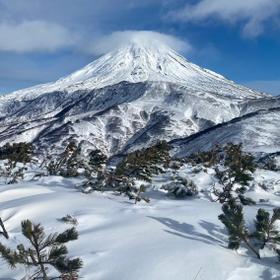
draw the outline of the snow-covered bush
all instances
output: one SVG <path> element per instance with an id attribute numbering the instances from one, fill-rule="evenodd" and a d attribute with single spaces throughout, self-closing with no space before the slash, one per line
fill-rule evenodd
<path id="1" fill-rule="evenodd" d="M 253 174 L 257 167 L 255 158 L 249 153 L 244 152 L 242 149 L 242 144 L 237 144 L 229 143 L 223 146 L 216 145 L 212 150 L 199 152 L 191 155 L 184 159 L 185 162 L 190 163 L 194 166 L 193 173 L 199 173 L 203 167 L 211 167 L 215 170 L 218 186 L 213 187 L 213 193 L 221 204 L 222 203 L 226 202 L 233 198 L 237 199 L 243 204 L 254 204 L 254 201 L 244 196 L 251 181 L 253 181 Z M 205 172 L 207 172 L 206 168 Z"/>
<path id="2" fill-rule="evenodd" d="M 192 173 L 197 174 L 198 174 L 204 170 L 205 169 L 201 166 L 196 166 L 192 168 Z"/>
<path id="3" fill-rule="evenodd" d="M 75 226 L 79 225 L 78 224 L 78 220 L 76 218 L 69 214 L 67 214 L 67 215 L 57 220 L 59 221 L 67 224 L 71 224 Z"/>
<path id="4" fill-rule="evenodd" d="M 116 170 L 116 175 L 121 176 L 127 176 L 146 181 L 151 182 L 151 177 L 154 175 L 159 174 L 164 172 L 164 166 L 169 164 L 170 158 L 169 152 L 170 148 L 166 141 L 160 141 L 155 145 L 146 149 L 137 150 L 129 154 L 117 165 Z"/>
<path id="5" fill-rule="evenodd" d="M 106 164 L 107 158 L 100 150 L 95 150 L 91 151 L 87 156 L 82 152 L 81 143 L 77 144 L 74 142 L 70 142 L 66 147 L 64 151 L 58 155 L 52 156 L 48 156 L 48 160 L 43 161 L 48 162 L 46 167 L 50 175 L 57 175 L 65 177 L 76 177 L 80 175 L 84 175 L 89 178 L 96 175 L 97 172 L 101 171 L 105 168 Z"/>
<path id="6" fill-rule="evenodd" d="M 186 161 L 184 162 L 190 163 L 193 165 L 199 165 L 201 164 L 205 166 L 206 167 L 210 167 L 215 165 L 219 163 L 223 160 L 224 156 L 223 147 L 222 147 L 218 145 L 212 149 L 208 151 L 203 151 L 195 153 L 191 155 L 184 159 Z"/>
<path id="7" fill-rule="evenodd" d="M 183 166 L 183 162 L 182 162 L 178 160 L 171 160 L 168 165 L 169 168 L 174 170 L 178 170 Z"/>
<path id="8" fill-rule="evenodd" d="M 126 176 L 122 176 L 116 175 L 114 172 L 106 171 L 103 172 L 98 172 L 96 177 L 92 177 L 82 184 L 79 188 L 82 192 L 86 193 L 90 193 L 94 191 L 102 191 L 100 192 L 110 191 L 126 195 L 130 199 L 134 199 L 135 203 L 142 200 L 149 202 L 149 199 L 142 194 L 146 191 L 144 186 L 137 187 L 133 179 Z"/>
<path id="9" fill-rule="evenodd" d="M 279 171 L 280 169 L 280 168 L 277 163 L 277 160 L 275 158 L 271 158 L 269 159 L 264 163 L 263 168 L 264 169 L 274 171 Z"/>
<path id="10" fill-rule="evenodd" d="M 0 177 L 5 178 L 5 184 L 12 184 L 17 183 L 23 179 L 25 171 L 27 170 L 26 165 L 27 163 L 31 162 L 33 154 L 33 148 L 32 144 L 28 143 L 16 143 L 10 144 L 8 143 L 1 147 L 0 148 Z"/>
<path id="11" fill-rule="evenodd" d="M 280 171 L 280 152 L 274 154 L 270 154 L 264 157 L 259 159 L 258 162 L 258 167 L 262 169 L 273 171 Z"/>
<path id="12" fill-rule="evenodd" d="M 86 163 L 86 170 L 87 176 L 91 176 L 92 173 L 96 173 L 100 171 L 103 171 L 106 165 L 107 160 L 107 156 L 102 153 L 101 150 L 97 149 L 98 150 L 94 150 L 89 153 L 88 160 Z"/>
<path id="13" fill-rule="evenodd" d="M 47 169 L 50 175 L 59 175 L 65 177 L 75 177 L 79 175 L 79 168 L 83 167 L 83 161 L 84 161 L 81 155 L 81 147 L 74 142 L 70 142 L 66 147 L 64 151 L 55 158 L 50 161 L 47 166 Z"/>
<path id="14" fill-rule="evenodd" d="M 8 143 L 1 147 L 0 148 L 0 160 L 10 160 L 14 162 L 17 162 L 26 163 L 31 161 L 34 150 L 34 149 L 31 143 L 27 143 L 21 142 L 20 143 L 16 143 L 10 144 Z"/>
<path id="15" fill-rule="evenodd" d="M 198 194 L 198 190 L 197 187 L 192 180 L 178 176 L 174 178 L 173 181 L 162 186 L 161 189 L 167 191 L 168 195 L 172 195 L 177 198 L 183 198 L 195 196 Z"/>
<path id="16" fill-rule="evenodd" d="M 9 159 L 1 162 L 0 169 L 0 177 L 6 178 L 5 179 L 5 184 L 13 184 L 17 183 L 22 180 L 23 180 L 25 171 L 27 170 L 26 166 L 22 163 L 14 161 L 13 161 L 10 159 Z"/>
<path id="17" fill-rule="evenodd" d="M 140 201 L 143 200 L 148 203 L 150 202 L 150 199 L 147 197 L 142 194 L 144 194 L 146 190 L 146 186 L 142 185 L 139 185 L 141 186 L 137 189 L 139 190 L 134 190 L 131 194 L 131 199 L 134 199 L 135 200 L 135 204 Z"/>

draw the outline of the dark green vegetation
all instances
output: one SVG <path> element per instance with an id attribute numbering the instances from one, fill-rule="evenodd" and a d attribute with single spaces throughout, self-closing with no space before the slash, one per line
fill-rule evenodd
<path id="1" fill-rule="evenodd" d="M 217 180 L 221 187 L 213 189 L 213 193 L 216 197 L 216 200 L 223 204 L 233 199 L 238 200 L 245 205 L 255 204 L 255 202 L 244 195 L 248 189 L 248 187 L 253 180 L 253 174 L 256 169 L 256 165 L 254 157 L 251 154 L 243 152 L 242 148 L 242 144 L 236 145 L 230 143 L 222 147 L 217 146 L 212 150 L 195 154 L 190 157 L 186 160 L 194 165 L 200 164 L 205 166 L 214 168 Z"/>
<path id="2" fill-rule="evenodd" d="M 219 215 L 220 221 L 224 224 L 227 229 L 229 236 L 228 247 L 231 249 L 238 249 L 242 242 L 260 259 L 259 250 L 264 248 L 267 245 L 269 245 L 279 252 L 276 246 L 280 244 L 280 233 L 277 228 L 276 223 L 280 221 L 280 208 L 275 208 L 271 217 L 269 213 L 265 210 L 260 208 L 257 213 L 255 221 L 255 231 L 251 233 L 247 227 L 246 228 L 242 204 L 239 203 L 232 199 L 223 204 L 222 211 L 223 209 L 223 214 Z"/>
<path id="3" fill-rule="evenodd" d="M 58 233 L 46 235 L 43 227 L 39 224 L 33 224 L 30 220 L 26 220 L 21 223 L 23 236 L 29 241 L 30 247 L 27 247 L 20 243 L 15 250 L 11 249 L 0 243 L 0 254 L 12 268 L 22 265 L 33 270 L 32 275 L 28 275 L 29 279 L 40 279 L 44 280 L 57 279 L 61 279 L 67 275 L 73 279 L 77 276 L 77 273 L 82 266 L 82 261 L 78 258 L 71 259 L 67 256 L 68 252 L 67 247 L 64 245 L 70 241 L 78 240 L 78 233 L 75 228 L 71 228 L 59 234 Z M 59 274 L 57 277 L 51 276 L 51 272 L 48 271 L 50 267 L 54 268 Z"/>
<path id="4" fill-rule="evenodd" d="M 196 184 L 195 186 L 194 182 L 187 178 L 183 178 L 179 176 L 175 176 L 171 182 L 162 186 L 161 189 L 165 190 L 169 194 L 175 197 L 176 198 L 183 198 L 195 196 L 198 194 L 198 190 Z"/>
<path id="5" fill-rule="evenodd" d="M 32 162 L 33 152 L 33 148 L 32 144 L 26 143 L 15 143 L 11 145 L 9 143 L 0 148 L 0 160 L 3 160 L 3 165 L 0 169 L 0 176 L 6 178 L 5 184 L 13 184 L 18 182 L 23 179 L 26 169 L 25 164 Z"/>
<path id="6" fill-rule="evenodd" d="M 10 144 L 8 143 L 1 147 L 0 148 L 0 160 L 9 160 L 14 162 L 18 162 L 25 163 L 30 162 L 32 158 L 34 149 L 31 143 L 16 143 Z"/>
<path id="7" fill-rule="evenodd" d="M 170 159 L 169 151 L 170 147 L 166 141 L 161 141 L 153 146 L 146 149 L 142 149 L 128 154 L 117 166 L 115 171 L 116 175 L 122 175 L 135 178 L 141 180 L 148 181 L 146 182 L 151 182 L 151 177 L 164 172 L 164 167 L 169 163 Z"/>

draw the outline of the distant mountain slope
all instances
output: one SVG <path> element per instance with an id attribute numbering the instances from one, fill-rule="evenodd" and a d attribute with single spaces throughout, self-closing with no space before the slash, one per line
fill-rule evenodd
<path id="1" fill-rule="evenodd" d="M 236 144 L 243 143 L 244 150 L 260 156 L 264 154 L 267 154 L 280 152 L 280 131 L 279 127 L 280 119 L 280 107 L 276 108 L 257 111 L 221 124 L 215 126 L 200 132 L 184 139 L 179 139 L 171 141 L 173 149 L 173 154 L 177 157 L 183 157 L 199 151 L 206 151 L 218 144 L 225 144 L 231 142 Z"/>
<path id="2" fill-rule="evenodd" d="M 18 91 L 0 98 L 0 143 L 25 141 L 33 142 L 40 148 L 56 149 L 62 146 L 71 139 L 84 143 L 85 147 L 102 149 L 108 155 L 148 146 L 160 139 L 170 140 L 188 136 L 215 125 L 259 109 L 275 107 L 278 101 L 270 97 L 236 84 L 213 72 L 199 67 L 189 62 L 168 47 L 148 47 L 137 44 L 131 44 L 114 52 L 107 54 L 80 70 L 55 82 Z"/>

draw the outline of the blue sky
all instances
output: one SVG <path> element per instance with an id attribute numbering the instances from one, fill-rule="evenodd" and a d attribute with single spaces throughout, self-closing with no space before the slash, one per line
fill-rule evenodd
<path id="1" fill-rule="evenodd" d="M 171 41 L 182 43 L 180 50 L 181 54 L 195 63 L 224 75 L 230 79 L 273 94 L 280 94 L 280 72 L 278 68 L 280 57 L 280 1 L 272 0 L 156 0 L 44 0 L 0 0 L 0 93 L 8 92 L 40 83 L 52 81 L 80 68 L 93 60 L 101 54 L 97 47 L 102 42 L 108 45 L 104 49 L 114 44 L 113 36 L 119 36 L 119 40 L 126 40 L 127 30 L 139 31 L 146 30 L 168 35 Z"/>

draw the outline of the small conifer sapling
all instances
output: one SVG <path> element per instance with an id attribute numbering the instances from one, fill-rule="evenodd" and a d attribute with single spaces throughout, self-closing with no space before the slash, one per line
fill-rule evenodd
<path id="1" fill-rule="evenodd" d="M 276 244 L 280 244 L 280 233 L 278 229 L 277 230 L 276 222 L 280 220 L 280 208 L 275 208 L 271 217 L 270 216 L 269 212 L 265 211 L 265 210 L 260 208 L 257 213 L 255 222 L 255 226 L 256 230 L 254 234 L 254 237 L 258 239 L 261 244 L 260 243 L 260 248 L 263 249 L 266 244 L 269 243 L 276 245 Z"/>
<path id="2" fill-rule="evenodd" d="M 229 240 L 228 247 L 231 249 L 238 249 L 243 241 L 247 247 L 260 259 L 260 255 L 257 249 L 256 250 L 250 242 L 250 235 L 245 225 L 243 210 L 242 204 L 237 203 L 234 199 L 230 199 L 228 202 L 223 204 L 222 209 L 224 214 L 219 215 L 219 220 L 224 224 L 227 229 L 229 236 Z"/>
<path id="3" fill-rule="evenodd" d="M 22 244 L 18 245 L 16 250 L 13 250 L 0 243 L 0 255 L 8 262 L 11 267 L 15 267 L 18 265 L 23 265 L 30 268 L 34 268 L 34 273 L 29 279 L 40 279 L 45 280 L 56 279 L 60 279 L 62 274 L 73 274 L 79 271 L 82 266 L 82 261 L 78 258 L 71 259 L 67 256 L 68 252 L 67 248 L 64 244 L 70 241 L 78 239 L 78 232 L 73 228 L 67 230 L 60 234 L 51 234 L 46 236 L 44 229 L 40 224 L 33 224 L 28 220 L 22 221 L 22 233 L 28 240 L 30 244 L 30 247 L 26 247 Z M 50 267 L 54 268 L 60 275 L 54 277 L 49 275 L 49 269 Z"/>

